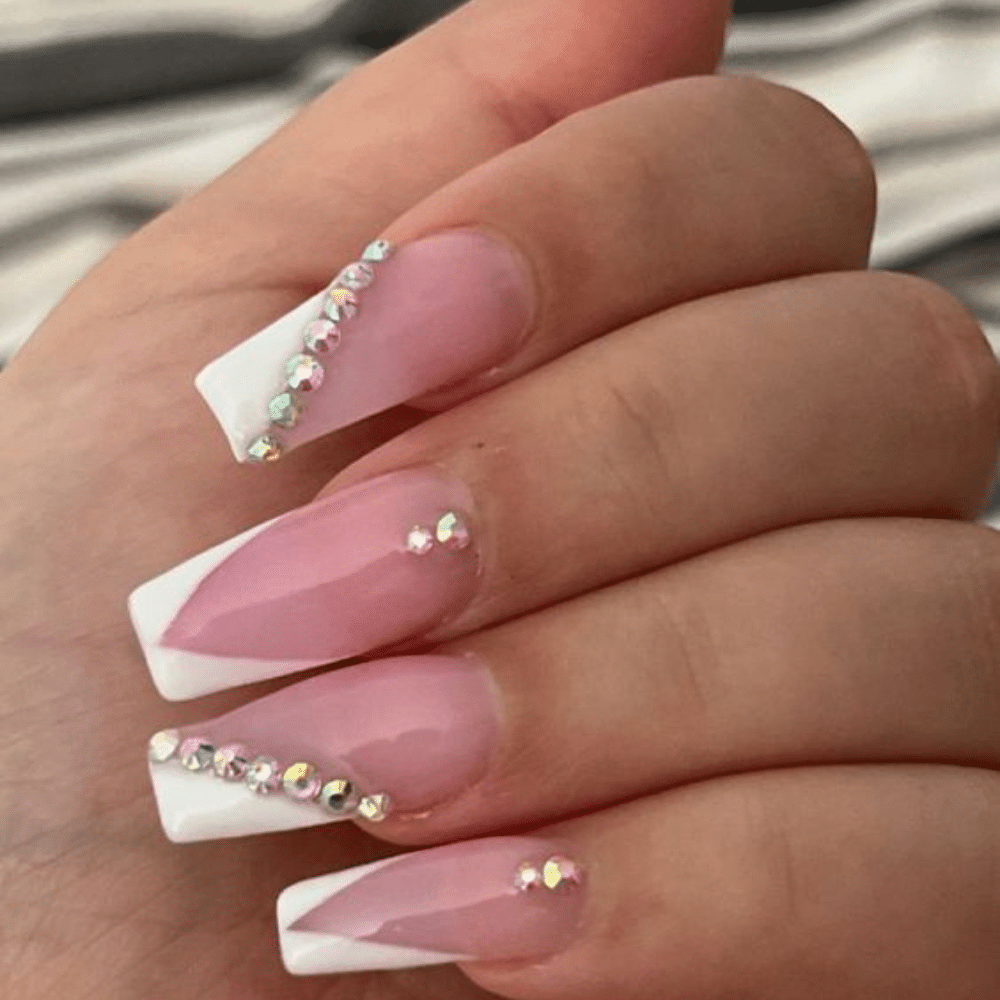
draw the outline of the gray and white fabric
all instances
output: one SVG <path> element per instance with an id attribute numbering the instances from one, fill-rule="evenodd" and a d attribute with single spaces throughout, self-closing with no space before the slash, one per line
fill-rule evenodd
<path id="1" fill-rule="evenodd" d="M 118 240 L 188 191 L 201 186 L 260 143 L 311 97 L 358 63 L 454 4 L 445 0 L 83 0 L 0 0 L 0 361 L 12 353 L 62 294 Z M 874 256 L 875 266 L 921 271 L 951 287 L 976 310 L 1000 349 L 1000 0 L 873 0 L 817 6 L 771 15 L 743 13 L 729 38 L 726 71 L 758 75 L 795 86 L 817 97 L 855 129 L 874 156 L 882 187 Z"/>

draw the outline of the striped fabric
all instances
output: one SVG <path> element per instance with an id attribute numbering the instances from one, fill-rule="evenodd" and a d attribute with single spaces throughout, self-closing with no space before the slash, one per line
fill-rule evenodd
<path id="1" fill-rule="evenodd" d="M 445 0 L 43 0 L 0 0 L 0 360 L 15 350 L 64 291 L 122 237 L 183 194 L 202 185 L 261 142 L 307 100 L 357 63 L 450 6 Z M 972 305 L 1000 346 L 1000 0 L 867 0 L 770 15 L 741 14 L 729 38 L 726 71 L 759 75 L 796 86 L 825 102 L 857 131 L 875 156 L 882 192 L 874 259 L 877 266 L 918 271 L 942 281 Z"/>

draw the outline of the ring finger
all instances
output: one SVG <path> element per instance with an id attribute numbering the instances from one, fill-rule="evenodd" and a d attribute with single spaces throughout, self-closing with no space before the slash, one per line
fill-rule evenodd
<path id="1" fill-rule="evenodd" d="M 434 655 L 394 658 L 327 673 L 206 722 L 181 727 L 173 741 L 182 756 L 208 748 L 243 746 L 242 759 L 267 755 L 286 768 L 299 762 L 311 765 L 320 802 L 256 796 L 238 781 L 227 783 L 185 772 L 172 756 L 151 768 L 163 825 L 175 841 L 239 835 L 356 817 L 359 798 L 368 794 L 362 817 L 387 795 L 378 812 L 395 814 L 379 833 L 391 839 L 413 842 L 443 841 L 533 825 L 708 777 L 750 770 L 832 762 L 929 761 L 1000 767 L 1000 675 L 994 667 L 997 608 L 970 601 L 963 582 L 998 576 L 997 538 L 986 529 L 937 520 L 834 520 L 771 533 L 522 618 L 437 650 Z M 326 781 L 348 781 L 357 793 L 329 802 Z"/>

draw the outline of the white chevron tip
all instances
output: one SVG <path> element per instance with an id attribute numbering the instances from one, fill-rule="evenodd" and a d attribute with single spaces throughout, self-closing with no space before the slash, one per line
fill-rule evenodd
<path id="1" fill-rule="evenodd" d="M 130 596 L 128 602 L 130 617 L 154 684 L 162 697 L 170 701 L 190 700 L 218 691 L 304 670 L 318 665 L 316 661 L 273 661 L 206 655 L 164 647 L 160 642 L 170 624 L 195 592 L 202 581 L 229 556 L 278 519 L 254 527 L 201 553 L 137 588 Z"/>
<path id="2" fill-rule="evenodd" d="M 195 386 L 206 402 L 222 429 L 237 461 L 246 463 L 248 446 L 268 428 L 268 403 L 281 390 L 285 366 L 289 358 L 303 350 L 303 335 L 308 324 L 320 315 L 325 294 L 324 290 L 209 364 L 196 377 Z"/>
<path id="3" fill-rule="evenodd" d="M 278 792 L 267 795 L 257 794 L 241 783 L 224 781 L 209 773 L 194 773 L 187 771 L 174 759 L 164 763 L 150 763 L 150 776 L 163 830 L 169 840 L 175 843 L 188 843 L 297 829 L 338 822 L 342 819 L 325 812 L 318 804 L 297 802 Z"/>
<path id="4" fill-rule="evenodd" d="M 277 902 L 277 919 L 282 960 L 288 973 L 301 976 L 414 968 L 469 960 L 469 956 L 457 955 L 354 939 L 318 932 L 289 930 L 290 926 L 313 909 L 365 876 L 393 862 L 394 858 L 297 883 L 283 890 Z"/>

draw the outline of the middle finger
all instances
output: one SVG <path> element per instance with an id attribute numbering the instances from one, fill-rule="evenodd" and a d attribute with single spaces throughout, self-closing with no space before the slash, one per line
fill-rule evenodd
<path id="1" fill-rule="evenodd" d="M 804 278 L 699 300 L 611 334 L 538 372 L 416 428 L 364 459 L 336 481 L 331 495 L 206 552 L 133 593 L 131 612 L 157 685 L 168 698 L 185 698 L 354 656 L 421 635 L 456 636 L 759 532 L 804 521 L 851 516 L 898 514 L 962 517 L 974 514 L 991 481 L 997 441 L 997 368 L 983 336 L 965 312 L 935 286 L 900 275 L 848 274 Z"/>

